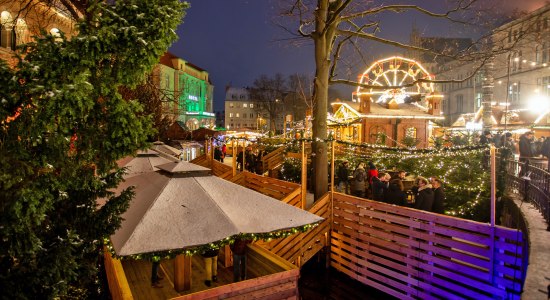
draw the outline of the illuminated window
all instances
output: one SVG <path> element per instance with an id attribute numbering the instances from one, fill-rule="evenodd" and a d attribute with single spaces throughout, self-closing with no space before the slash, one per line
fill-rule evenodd
<path id="1" fill-rule="evenodd" d="M 229 116 L 231 119 L 233 117 L 233 113 L 230 113 Z"/>
<path id="2" fill-rule="evenodd" d="M 412 138 L 416 139 L 417 137 L 417 129 L 414 127 L 409 127 L 405 129 L 405 137 L 410 138 Z"/>
<path id="3" fill-rule="evenodd" d="M 509 98 L 512 103 L 517 102 L 519 102 L 520 92 L 520 83 L 518 82 L 513 82 L 515 83 L 511 83 L 509 87 Z"/>
<path id="4" fill-rule="evenodd" d="M 233 108 L 234 107 L 234 103 L 232 102 L 230 102 L 229 105 L 230 108 Z"/>
<path id="5" fill-rule="evenodd" d="M 254 104 L 252 103 L 251 102 L 249 107 L 251 108 L 254 108 Z"/>
<path id="6" fill-rule="evenodd" d="M 236 113 L 236 118 L 239 118 L 240 116 L 240 114 L 238 113 Z"/>
<path id="7" fill-rule="evenodd" d="M 550 96 L 550 76 L 545 76 L 547 77 L 538 78 L 537 81 L 537 85 L 538 85 L 542 95 Z"/>
<path id="8" fill-rule="evenodd" d="M 243 105 L 244 108 L 247 108 L 248 106 L 247 102 L 246 104 L 245 102 Z"/>

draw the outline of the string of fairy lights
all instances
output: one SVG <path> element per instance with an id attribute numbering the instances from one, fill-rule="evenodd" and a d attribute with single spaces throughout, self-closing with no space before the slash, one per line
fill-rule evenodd
<path id="1" fill-rule="evenodd" d="M 461 176 L 460 172 L 473 167 L 467 163 L 476 164 L 481 164 L 481 156 L 485 155 L 489 147 L 481 145 L 466 145 L 447 147 L 421 149 L 402 147 L 391 147 L 384 145 L 361 143 L 337 140 L 331 137 L 324 139 L 316 139 L 306 138 L 285 140 L 264 138 L 252 140 L 242 137 L 230 137 L 227 141 L 235 140 L 253 142 L 256 146 L 287 147 L 293 147 L 297 144 L 304 142 L 317 142 L 332 143 L 340 155 L 334 160 L 343 159 L 353 162 L 364 160 L 373 161 L 382 171 L 401 165 L 407 161 L 415 161 L 418 176 L 428 177 L 434 175 L 424 171 L 431 169 L 440 170 L 437 175 L 449 192 L 468 194 L 470 199 L 463 204 L 453 209 L 445 211 L 448 215 L 463 216 L 471 211 L 481 203 L 481 199 L 489 188 L 489 178 L 486 173 L 472 175 L 466 180 L 459 182 L 454 178 Z M 301 169 L 301 160 L 293 158 L 286 158 L 284 163 L 290 166 L 288 170 L 294 172 Z M 282 176 L 289 179 L 294 178 L 293 174 L 285 174 L 285 170 L 282 170 Z"/>
<path id="2" fill-rule="evenodd" d="M 488 189 L 488 178 L 482 174 L 468 179 L 477 184 L 458 184 L 453 181 L 453 176 L 457 176 L 460 169 L 468 166 L 464 165 L 471 159 L 480 156 L 489 149 L 485 146 L 461 146 L 420 149 L 401 147 L 391 147 L 383 145 L 360 143 L 336 140 L 332 137 L 325 139 L 300 138 L 296 139 L 282 139 L 235 137 L 212 137 L 213 141 L 220 143 L 229 143 L 233 141 L 253 143 L 257 146 L 269 146 L 274 148 L 283 147 L 294 147 L 303 142 L 331 143 L 335 147 L 339 147 L 338 152 L 343 153 L 338 159 L 345 159 L 351 161 L 369 160 L 377 163 L 380 169 L 385 169 L 413 160 L 417 163 L 419 171 L 433 168 L 445 171 L 438 176 L 442 181 L 446 188 L 457 193 L 463 192 L 473 194 L 470 200 L 452 210 L 446 211 L 446 215 L 461 216 L 471 211 L 481 203 L 481 197 Z M 145 259 L 153 261 L 173 258 L 178 255 L 193 255 L 201 253 L 209 249 L 219 249 L 234 242 L 237 238 L 247 240 L 267 240 L 284 238 L 294 234 L 308 231 L 319 224 L 315 223 L 269 233 L 251 234 L 242 234 L 230 237 L 204 245 L 179 249 L 125 256 L 118 256 L 109 240 L 105 238 L 105 245 L 114 257 L 125 259 Z M 301 169 L 301 160 L 293 158 L 286 158 L 285 161 L 297 169 Z M 424 176 L 421 171 L 418 176 Z M 474 159 L 475 163 L 480 161 Z"/>
<path id="3" fill-rule="evenodd" d="M 268 242 L 274 239 L 286 238 L 287 237 L 294 234 L 306 232 L 319 225 L 318 223 L 314 223 L 267 233 L 259 233 L 241 234 L 225 238 L 208 244 L 178 249 L 138 254 L 133 255 L 121 256 L 117 255 L 116 251 L 108 238 L 104 239 L 104 244 L 113 257 L 120 259 L 127 259 L 156 261 L 174 258 L 179 255 L 183 255 L 190 256 L 203 253 L 208 250 L 215 249 L 220 249 L 223 247 L 234 243 L 236 239 L 256 241 L 259 240 L 263 240 Z"/>

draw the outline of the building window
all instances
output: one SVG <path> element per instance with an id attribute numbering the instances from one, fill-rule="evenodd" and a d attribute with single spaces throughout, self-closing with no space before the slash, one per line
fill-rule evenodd
<path id="1" fill-rule="evenodd" d="M 247 102 L 246 104 L 245 102 L 243 105 L 243 108 L 247 108 L 248 106 Z"/>
<path id="2" fill-rule="evenodd" d="M 229 117 L 232 118 L 233 117 L 233 113 L 229 113 Z"/>
<path id="3" fill-rule="evenodd" d="M 250 103 L 249 107 L 252 108 L 254 108 L 254 104 L 252 103 Z"/>
<path id="4" fill-rule="evenodd" d="M 542 55 L 541 56 L 542 62 L 547 62 L 549 61 L 550 47 L 550 43 L 548 42 L 543 42 L 541 52 Z"/>
<path id="5" fill-rule="evenodd" d="M 482 93 L 476 93 L 475 97 L 476 109 L 479 109 L 481 106 L 482 97 Z"/>
<path id="6" fill-rule="evenodd" d="M 542 95 L 550 96 L 550 76 L 545 76 L 547 77 L 538 78 L 537 80 L 537 84 L 539 87 L 540 91 Z"/>
<path id="7" fill-rule="evenodd" d="M 236 113 L 236 118 L 239 118 L 240 116 L 240 114 L 238 113 Z"/>
<path id="8" fill-rule="evenodd" d="M 412 138 L 416 139 L 417 137 L 417 129 L 414 127 L 409 127 L 405 129 L 405 137 L 408 138 Z"/>
<path id="9" fill-rule="evenodd" d="M 512 103 L 516 103 L 519 102 L 520 92 L 520 83 L 518 82 L 513 82 L 515 83 L 511 83 L 509 87 L 509 98 Z"/>
<path id="10" fill-rule="evenodd" d="M 522 65 L 521 58 L 521 51 L 517 51 L 513 53 L 512 58 L 512 63 L 511 70 L 512 72 L 516 72 L 521 70 L 521 63 Z M 544 51 L 543 53 L 543 61 L 544 59 Z M 544 45 L 543 48 L 544 50 Z"/>
<path id="11" fill-rule="evenodd" d="M 462 113 L 463 111 L 463 95 L 461 94 L 456 96 L 456 106 L 457 104 L 456 111 L 458 113 Z"/>
<path id="12" fill-rule="evenodd" d="M 229 105 L 230 108 L 233 108 L 234 107 L 234 103 L 232 102 L 230 102 Z"/>

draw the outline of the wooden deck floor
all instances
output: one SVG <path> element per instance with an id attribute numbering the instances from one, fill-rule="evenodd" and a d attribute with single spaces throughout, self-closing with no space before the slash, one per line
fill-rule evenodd
<path id="1" fill-rule="evenodd" d="M 233 267 L 225 268 L 218 262 L 218 283 L 212 282 L 212 287 L 207 287 L 204 282 L 206 277 L 203 258 L 199 255 L 192 256 L 192 268 L 191 289 L 181 293 L 176 292 L 173 285 L 174 271 L 174 261 L 170 260 L 162 261 L 159 273 L 165 277 L 161 282 L 164 288 L 153 288 L 150 281 L 151 273 L 151 262 L 143 260 L 122 260 L 122 264 L 133 296 L 135 300 L 146 299 L 168 299 L 182 295 L 189 294 L 228 284 L 233 283 Z"/>

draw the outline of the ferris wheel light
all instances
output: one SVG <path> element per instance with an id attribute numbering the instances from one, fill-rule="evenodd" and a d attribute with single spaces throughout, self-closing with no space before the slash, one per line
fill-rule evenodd
<path id="1" fill-rule="evenodd" d="M 387 103 L 392 100 L 400 104 L 405 102 L 408 97 L 417 94 L 430 94 L 434 92 L 434 84 L 430 82 L 416 82 L 420 79 L 426 79 L 431 80 L 435 77 L 430 74 L 421 64 L 414 60 L 398 56 L 394 56 L 376 61 L 360 76 L 360 83 L 371 87 L 367 88 L 359 86 L 356 91 L 357 95 L 365 94 L 373 96 L 378 94 L 378 97 L 372 99 L 377 103 Z"/>

